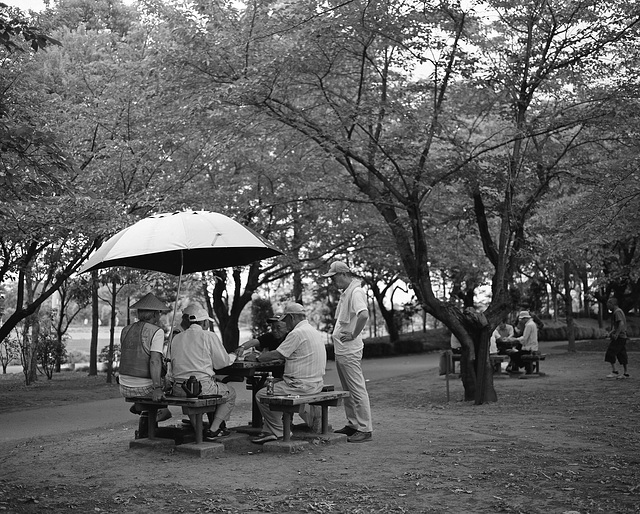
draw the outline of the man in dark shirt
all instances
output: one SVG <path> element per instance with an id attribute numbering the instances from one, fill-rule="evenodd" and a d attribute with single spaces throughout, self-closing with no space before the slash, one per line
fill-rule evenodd
<path id="1" fill-rule="evenodd" d="M 235 352 L 240 355 L 247 350 L 254 348 L 259 351 L 271 351 L 276 350 L 287 334 L 286 324 L 282 321 L 278 321 L 278 317 L 273 317 L 268 319 L 271 330 L 255 338 L 253 338 L 241 344 Z M 255 356 L 247 355 L 245 360 L 255 360 Z"/>

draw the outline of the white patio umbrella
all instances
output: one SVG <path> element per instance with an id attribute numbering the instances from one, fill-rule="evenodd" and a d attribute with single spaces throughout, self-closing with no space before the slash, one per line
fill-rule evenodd
<path id="1" fill-rule="evenodd" d="M 124 266 L 138 269 L 162 272 L 179 276 L 178 290 L 173 313 L 172 328 L 175 321 L 177 306 L 177 300 L 180 296 L 182 275 L 200 271 L 245 265 L 283 253 L 256 232 L 222 214 L 206 211 L 185 211 L 159 214 L 143 219 L 119 232 L 106 241 L 88 260 L 78 271 L 82 273 L 98 269 L 119 266 Z"/>
<path id="2" fill-rule="evenodd" d="M 80 269 L 80 273 L 107 267 L 122 266 L 168 273 L 178 276 L 199 271 L 246 265 L 255 261 L 283 254 L 279 250 L 260 235 L 251 229 L 222 214 L 205 211 L 185 211 L 181 212 L 159 214 L 143 219 L 119 232 L 106 241 L 88 260 Z"/>

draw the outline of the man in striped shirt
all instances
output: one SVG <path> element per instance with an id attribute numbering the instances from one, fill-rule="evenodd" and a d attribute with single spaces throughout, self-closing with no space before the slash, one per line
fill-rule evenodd
<path id="1" fill-rule="evenodd" d="M 322 391 L 326 364 L 326 351 L 322 334 L 310 325 L 306 318 L 306 313 L 303 307 L 296 303 L 289 303 L 278 317 L 278 321 L 284 321 L 288 334 L 276 350 L 261 353 L 256 359 L 261 362 L 285 358 L 285 367 L 282 379 L 276 379 L 274 390 L 274 395 L 303 395 L 314 394 Z M 268 405 L 261 403 L 260 399 L 267 396 L 266 387 L 257 392 L 256 399 L 264 421 L 264 433 L 251 441 L 260 444 L 281 439 L 283 435 L 282 413 L 270 410 Z M 309 427 L 313 427 L 316 412 L 311 409 L 299 413 Z"/>

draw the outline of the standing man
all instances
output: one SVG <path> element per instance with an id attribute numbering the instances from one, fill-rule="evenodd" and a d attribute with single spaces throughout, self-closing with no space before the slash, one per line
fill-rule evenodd
<path id="1" fill-rule="evenodd" d="M 288 334 L 276 350 L 263 352 L 257 356 L 257 361 L 262 362 L 285 358 L 285 367 L 282 379 L 276 379 L 274 386 L 274 395 L 308 395 L 317 393 L 322 391 L 326 364 L 326 351 L 322 334 L 311 326 L 307 320 L 305 310 L 299 303 L 288 303 L 277 321 L 285 322 Z M 255 443 L 260 444 L 281 439 L 283 435 L 282 413 L 271 411 L 268 405 L 263 404 L 260 399 L 267 396 L 266 388 L 262 388 L 256 394 L 257 404 L 263 417 L 265 431 L 258 437 L 251 440 Z M 317 409 L 311 409 L 299 413 L 309 427 L 313 427 Z"/>
<path id="2" fill-rule="evenodd" d="M 607 309 L 612 312 L 611 323 L 611 329 L 609 333 L 610 342 L 605 355 L 605 361 L 611 364 L 611 372 L 606 378 L 626 379 L 630 377 L 627 367 L 628 363 L 628 358 L 626 349 L 627 335 L 627 331 L 626 318 L 624 313 L 618 305 L 618 300 L 615 298 L 610 298 L 607 302 Z M 619 374 L 615 367 L 616 359 L 623 367 L 623 374 Z"/>
<path id="3" fill-rule="evenodd" d="M 337 261 L 332 263 L 329 270 L 323 277 L 331 277 L 334 283 L 342 292 L 335 314 L 336 321 L 332 335 L 334 346 L 336 367 L 343 390 L 350 392 L 350 396 L 344 399 L 344 403 L 347 425 L 336 432 L 346 434 L 349 442 L 363 442 L 370 441 L 372 437 L 372 425 L 370 403 L 365 381 L 361 365 L 364 345 L 362 337 L 362 332 L 369 318 L 366 295 L 360 284 L 360 280 L 354 277 L 349 267 L 343 262 Z"/>
<path id="4" fill-rule="evenodd" d="M 163 394 L 163 379 L 162 375 L 164 354 L 164 332 L 160 326 L 160 317 L 162 312 L 166 312 L 170 310 L 166 305 L 150 292 L 130 307 L 137 310 L 138 321 L 123 328 L 120 338 L 121 344 L 121 358 L 119 370 L 120 393 L 126 398 L 139 396 L 144 397 L 151 396 L 153 401 L 159 401 Z M 172 417 L 168 408 L 158 410 L 157 420 L 162 421 Z M 134 404 L 130 411 L 141 415 L 142 412 L 138 404 Z M 143 421 L 141 418 L 140 436 L 144 436 Z"/>
<path id="5" fill-rule="evenodd" d="M 213 321 L 209 316 L 207 310 L 198 305 L 191 309 L 187 307 L 184 311 L 189 313 L 189 328 L 175 336 L 172 342 L 171 355 L 173 391 L 173 396 L 187 396 L 181 385 L 193 375 L 200 382 L 202 395 L 221 395 L 224 402 L 218 405 L 214 414 L 208 413 L 210 424 L 209 428 L 203 432 L 203 440 L 211 442 L 230 434 L 226 424 L 235 405 L 236 393 L 233 387 L 216 379 L 215 370 L 230 366 L 236 359 L 236 354 L 228 354 L 219 338 L 212 332 L 208 330 L 209 321 Z M 189 417 L 195 429 L 195 414 Z"/>
<path id="6" fill-rule="evenodd" d="M 511 338 L 519 346 L 518 350 L 509 353 L 511 358 L 509 372 L 515 373 L 519 373 L 520 367 L 525 367 L 526 374 L 532 374 L 532 362 L 525 363 L 521 360 L 522 355 L 526 355 L 538 351 L 538 328 L 529 311 L 521 311 L 518 316 L 519 328 L 523 323 L 522 336 Z"/>

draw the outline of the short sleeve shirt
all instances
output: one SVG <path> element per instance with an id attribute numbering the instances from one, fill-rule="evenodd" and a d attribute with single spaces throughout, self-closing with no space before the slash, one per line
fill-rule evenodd
<path id="1" fill-rule="evenodd" d="M 346 355 L 356 353 L 362 350 L 364 345 L 361 333 L 353 341 L 340 342 L 339 335 L 344 332 L 348 332 L 352 333 L 355 328 L 358 314 L 368 309 L 366 294 L 358 279 L 354 279 L 341 295 L 335 314 L 336 321 L 332 335 L 334 346 L 334 351 L 336 355 Z"/>
<path id="2" fill-rule="evenodd" d="M 277 351 L 286 358 L 283 378 L 287 384 L 296 387 L 318 384 L 322 382 L 326 366 L 326 351 L 322 334 L 311 326 L 307 320 L 303 320 L 296 325 L 279 346 Z"/>
<path id="3" fill-rule="evenodd" d="M 626 318 L 622 309 L 618 307 L 614 310 L 612 318 L 612 330 L 616 330 L 620 326 L 620 330 L 618 334 L 618 338 L 623 339 L 627 339 L 627 335 Z"/>
<path id="4" fill-rule="evenodd" d="M 192 324 L 188 329 L 175 336 L 171 345 L 172 378 L 178 382 L 186 380 L 191 376 L 195 376 L 199 380 L 214 377 L 216 369 L 221 369 L 235 362 L 235 356 L 228 354 L 219 338 L 213 332 L 205 331 L 199 324 Z"/>

